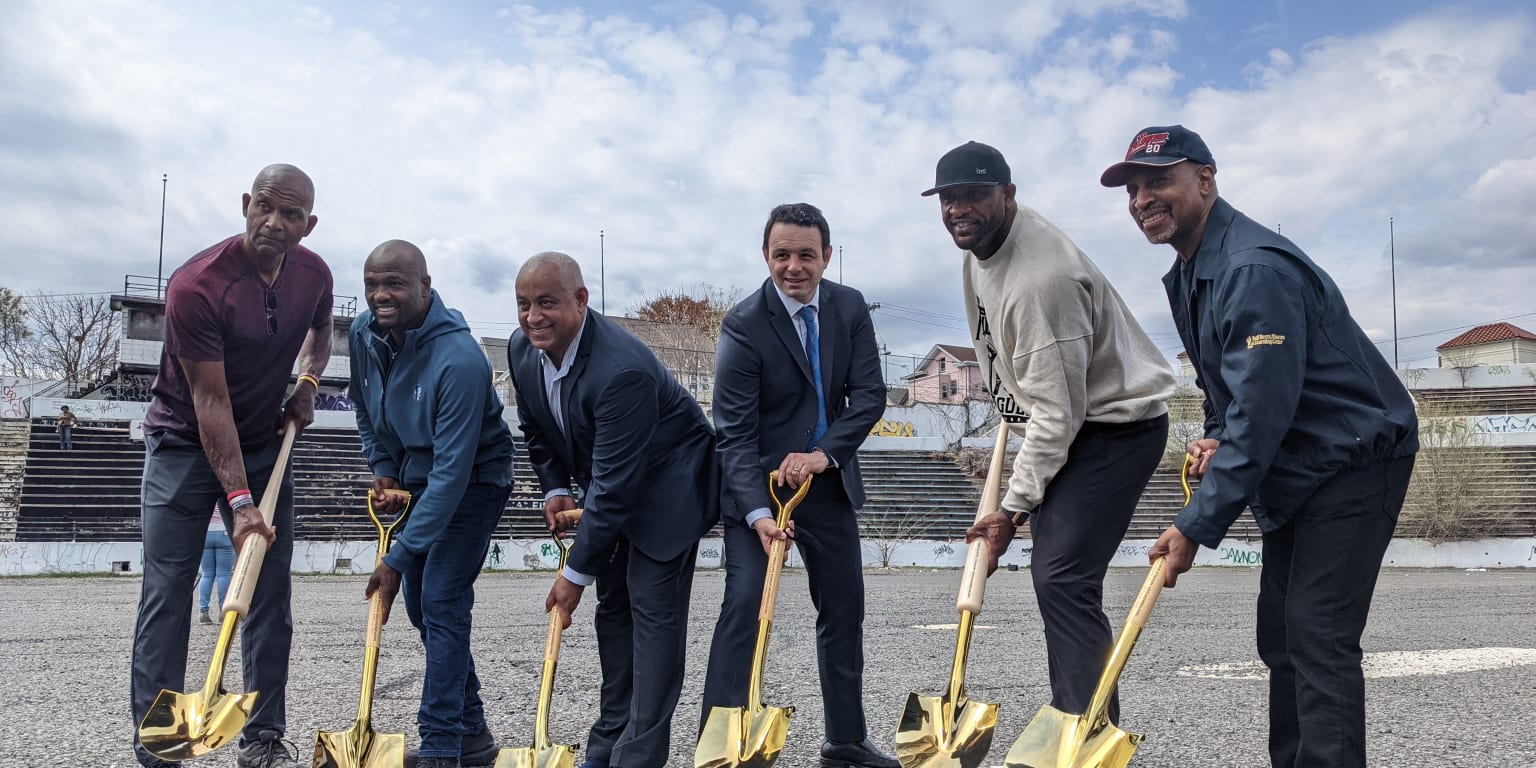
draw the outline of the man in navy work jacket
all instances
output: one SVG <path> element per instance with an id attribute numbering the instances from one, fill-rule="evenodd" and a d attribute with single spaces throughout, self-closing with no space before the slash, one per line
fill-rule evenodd
<path id="1" fill-rule="evenodd" d="M 594 618 L 602 677 L 599 717 L 590 731 L 584 768 L 661 768 L 669 758 L 671 722 L 682 684 L 689 598 L 699 540 L 718 519 L 719 484 L 714 456 L 714 434 L 701 409 L 647 346 L 605 317 L 590 310 L 579 264 L 565 253 L 547 252 L 532 256 L 519 270 L 515 286 L 520 328 L 508 342 L 508 355 L 521 426 L 533 468 L 546 495 L 544 514 L 551 532 L 561 533 L 559 512 L 576 506 L 570 494 L 572 480 L 582 490 L 584 515 L 566 567 L 547 598 L 546 608 L 561 611 L 567 626 L 587 584 L 597 583 L 598 604 Z"/>
<path id="2" fill-rule="evenodd" d="M 1403 504 L 1418 445 L 1416 416 L 1409 393 L 1351 316 L 1335 282 L 1294 244 L 1243 215 L 1217 195 L 1215 160 L 1198 134 L 1178 125 L 1147 128 L 1134 136 L 1125 158 L 1102 173 L 1102 185 L 1127 188 L 1131 217 L 1150 242 L 1171 244 L 1179 256 L 1164 279 L 1174 319 L 1205 396 L 1205 437 L 1189 444 L 1194 474 L 1204 478 L 1196 495 L 1151 549 L 1151 558 L 1167 557 L 1167 586 L 1190 567 L 1200 545 L 1214 548 L 1245 507 L 1251 508 L 1263 534 L 1263 566 L 1258 607 L 1258 650 L 1270 673 L 1270 754 L 1276 768 L 1366 765 L 1361 639 L 1381 561 Z"/>
<path id="3" fill-rule="evenodd" d="M 821 279 L 832 258 L 828 224 L 820 209 L 802 202 L 774 207 L 764 228 L 762 254 L 770 275 L 759 290 L 738 304 L 724 319 L 717 352 L 714 413 L 728 502 L 725 506 L 726 587 L 712 643 L 702 706 L 705 723 L 712 708 L 746 706 L 762 588 L 771 542 L 792 535 L 777 528 L 768 495 L 768 472 L 778 470 L 782 483 L 793 489 L 817 474 L 790 527 L 806 565 L 811 599 L 817 611 L 816 638 L 825 728 L 820 764 L 826 768 L 896 768 L 897 762 L 869 741 L 862 698 L 864 593 L 861 548 L 855 512 L 866 500 L 856 452 L 884 411 L 885 391 L 869 309 L 859 291 Z"/>
<path id="4" fill-rule="evenodd" d="M 489 364 L 459 311 L 448 308 L 433 289 L 423 254 L 411 243 L 393 239 L 378 246 L 364 264 L 364 289 L 368 308 L 350 328 L 351 390 L 361 442 L 374 476 L 375 508 L 388 515 L 399 511 L 400 501 L 383 495 L 386 489 L 406 489 L 412 494 L 412 509 L 392 548 L 367 583 L 366 595 L 382 594 L 386 621 L 394 597 L 403 586 L 408 617 L 421 634 L 427 665 L 418 717 L 420 750 L 407 754 L 406 763 L 433 768 L 492 765 L 498 751 L 486 724 L 470 645 L 474 586 L 510 492 L 513 448 L 500 401 L 493 387 Z"/>

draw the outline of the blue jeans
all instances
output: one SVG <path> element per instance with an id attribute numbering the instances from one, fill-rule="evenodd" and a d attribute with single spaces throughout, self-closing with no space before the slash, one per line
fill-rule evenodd
<path id="1" fill-rule="evenodd" d="M 510 486 L 474 483 L 468 486 L 456 512 L 436 543 L 402 572 L 402 590 L 409 619 L 418 630 L 425 649 L 426 663 L 418 720 L 421 757 L 459 757 L 463 736 L 481 733 L 487 728 L 470 646 L 474 585 L 487 555 L 489 543 L 509 496 Z M 413 494 L 419 497 L 424 488 L 410 488 Z"/>
<path id="2" fill-rule="evenodd" d="M 226 531 L 210 529 L 206 535 L 201 563 L 201 578 L 198 589 L 199 610 L 206 613 L 209 609 L 214 586 L 217 581 L 217 604 L 222 606 L 231 578 L 235 555 L 230 537 Z"/>
<path id="3" fill-rule="evenodd" d="M 130 690 L 135 753 L 142 766 L 155 766 L 161 762 L 137 743 L 137 727 L 162 689 L 187 693 L 186 672 L 193 588 L 207 535 L 211 508 L 225 494 L 199 443 L 167 433 L 146 435 L 146 456 L 141 491 L 141 519 L 144 575 L 134 635 Z M 262 730 L 286 731 L 286 687 L 292 636 L 290 571 L 293 545 L 293 490 L 291 473 L 285 473 L 273 520 L 278 539 L 264 559 L 248 616 L 241 627 L 243 690 L 261 692 L 242 732 L 241 744 L 257 741 Z M 266 446 L 245 448 L 244 463 L 250 487 L 264 494 L 281 444 L 275 437 Z M 203 670 L 197 671 L 196 685 L 200 688 Z"/>

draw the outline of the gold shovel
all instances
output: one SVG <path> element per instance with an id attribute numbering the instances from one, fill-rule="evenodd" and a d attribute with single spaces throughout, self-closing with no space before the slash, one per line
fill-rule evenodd
<path id="1" fill-rule="evenodd" d="M 762 684 L 781 571 L 788 549 L 788 540 L 776 540 L 771 544 L 760 605 L 758 629 L 746 707 L 713 707 L 700 734 L 695 755 L 695 768 L 770 768 L 779 757 L 785 745 L 793 707 L 768 707 L 762 701 Z M 779 474 L 775 471 L 769 475 L 770 496 L 777 508 L 776 523 L 781 530 L 788 525 L 793 511 L 804 498 L 811 484 L 811 478 L 806 479 L 787 503 L 781 503 L 775 491 Z"/>
<path id="2" fill-rule="evenodd" d="M 162 690 L 146 713 L 139 726 L 138 737 L 145 749 L 163 760 L 182 761 L 203 756 L 227 744 L 239 735 L 253 710 L 259 692 L 253 691 L 242 694 L 227 694 L 223 688 L 223 674 L 227 657 L 237 626 L 248 613 L 268 543 L 261 536 L 247 536 L 240 550 L 223 607 L 223 621 L 203 690 L 192 694 Z M 264 522 L 270 527 L 281 490 L 282 481 L 297 432 L 297 426 L 291 421 L 287 424 L 278 456 L 259 506 Z"/>
<path id="3" fill-rule="evenodd" d="M 549 735 L 549 714 L 562 634 L 562 617 L 559 609 L 550 610 L 539 695 L 536 711 L 534 742 L 531 747 L 503 748 L 499 751 L 493 768 L 573 768 L 576 760 L 578 744 L 553 744 Z M 555 542 L 560 551 L 557 572 L 563 571 L 569 552 L 569 544 L 557 536 Z M 582 514 L 581 508 L 559 513 L 571 523 L 578 522 Z"/>
<path id="4" fill-rule="evenodd" d="M 1108 706 L 1121 674 L 1163 586 L 1165 561 L 1161 557 L 1153 563 L 1111 652 L 1086 712 L 1080 715 L 1069 714 L 1048 705 L 1042 707 L 1010 749 L 1005 759 L 1006 768 L 1125 768 L 1144 735 L 1126 732 L 1108 721 Z M 1187 475 L 1191 459 L 1187 457 L 1180 477 L 1187 507 L 1191 496 Z"/>
<path id="5" fill-rule="evenodd" d="M 383 624 L 383 596 L 376 591 L 369 603 L 361 695 L 356 721 L 349 730 L 317 733 L 312 768 L 402 768 L 404 759 L 405 739 L 404 734 L 377 734 L 371 728 L 371 709 Z M 382 563 L 389 549 L 393 535 L 403 524 L 410 511 L 411 494 L 405 490 L 387 489 L 384 495 L 402 498 L 405 506 L 390 524 L 385 525 L 374 508 L 375 494 L 370 488 L 368 495 L 368 513 L 377 530 L 377 552 L 375 566 Z"/>
<path id="6" fill-rule="evenodd" d="M 974 622 L 982 607 L 990 551 L 984 539 L 977 538 L 969 545 L 957 606 L 960 616 L 956 646 L 948 688 L 943 696 L 926 696 L 910 692 L 901 717 L 895 742 L 897 759 L 903 768 L 976 768 L 985 758 L 990 748 L 998 717 L 998 705 L 969 700 L 964 688 L 966 663 Z M 1005 422 L 999 425 L 999 432 L 976 517 L 977 522 L 999 509 L 1001 476 L 1009 430 Z"/>

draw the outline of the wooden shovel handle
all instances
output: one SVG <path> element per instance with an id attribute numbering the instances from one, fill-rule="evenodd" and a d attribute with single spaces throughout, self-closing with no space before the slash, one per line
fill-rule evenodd
<path id="1" fill-rule="evenodd" d="M 401 513 L 396 516 L 393 522 L 385 524 L 373 507 L 377 497 L 371 488 L 367 496 L 367 511 L 378 532 L 378 540 L 376 546 L 375 568 L 382 564 L 389 550 L 394 530 L 402 524 L 409 514 L 412 495 L 409 491 L 401 489 L 385 489 L 382 496 L 403 498 L 405 506 Z M 383 596 L 376 591 L 369 601 L 369 611 L 366 632 L 366 649 L 378 649 L 381 645 L 384 609 Z"/>
<path id="2" fill-rule="evenodd" d="M 545 662 L 558 661 L 559 651 L 563 629 L 563 623 L 559 609 L 549 610 L 550 618 L 547 629 L 545 650 L 543 658 Z"/>
<path id="3" fill-rule="evenodd" d="M 1151 611 L 1164 585 L 1164 574 L 1166 563 L 1164 558 L 1159 558 L 1151 566 L 1147 577 L 1134 602 L 1126 622 L 1127 626 L 1133 626 L 1139 629 L 1145 626 Z"/>
<path id="4" fill-rule="evenodd" d="M 257 581 L 268 547 L 266 540 L 260 537 L 247 536 L 241 548 L 227 591 L 227 596 L 222 608 L 223 612 L 235 611 L 243 619 L 248 613 Z M 271 471 L 267 487 L 260 500 L 258 508 L 266 525 L 270 526 L 273 520 L 288 462 L 297 433 L 297 425 L 290 420 L 286 426 L 279 453 Z"/>
<path id="5" fill-rule="evenodd" d="M 790 542 L 786 539 L 776 539 L 770 546 L 766 573 L 760 602 L 759 621 L 771 621 L 774 614 L 781 572 Z M 770 472 L 769 479 L 770 496 L 778 509 L 775 521 L 777 526 L 782 529 L 788 525 L 794 510 L 806 496 L 814 476 L 807 477 L 788 502 L 781 503 L 775 489 L 778 478 L 777 470 Z"/>
<path id="6" fill-rule="evenodd" d="M 987 573 L 986 567 L 990 556 L 990 550 L 984 539 L 979 538 L 969 543 L 957 605 L 957 611 L 979 614 L 983 603 Z M 999 422 L 997 439 L 975 519 L 978 523 L 984 518 L 1000 509 L 1001 477 L 1010 430 L 1006 422 Z"/>

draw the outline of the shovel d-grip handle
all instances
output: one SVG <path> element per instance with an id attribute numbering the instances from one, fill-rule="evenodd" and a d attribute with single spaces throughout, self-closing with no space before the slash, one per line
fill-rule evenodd
<path id="1" fill-rule="evenodd" d="M 394 533 L 403 523 L 409 513 L 412 494 L 408 491 L 401 489 L 385 489 L 383 496 L 403 498 L 405 508 L 391 523 L 385 524 L 373 507 L 377 497 L 371 487 L 367 495 L 369 515 L 377 530 L 375 568 L 382 564 L 390 548 Z M 382 596 L 376 591 L 369 601 L 369 611 L 366 632 L 366 649 L 378 649 L 381 645 L 384 608 Z"/>
<path id="2" fill-rule="evenodd" d="M 248 613 L 261 567 L 269 547 L 266 539 L 248 535 L 241 547 L 222 608 L 225 613 L 234 611 L 243 619 Z M 293 445 L 297 435 L 297 425 L 290 420 L 286 426 L 279 453 L 273 466 L 266 489 L 260 500 L 258 508 L 266 525 L 271 527 Z"/>
<path id="3" fill-rule="evenodd" d="M 989 548 L 984 539 L 978 538 L 969 544 L 956 606 L 958 611 L 980 614 L 983 602 L 987 575 L 986 566 L 990 556 Z M 1006 422 L 999 422 L 998 434 L 975 519 L 976 523 L 1000 509 L 1001 487 L 1001 477 L 1010 431 Z"/>
<path id="4" fill-rule="evenodd" d="M 786 539 L 774 539 L 770 547 L 765 580 L 760 604 L 759 621 L 771 621 L 774 614 L 781 572 L 790 542 Z M 794 510 L 805 497 L 811 485 L 812 477 L 807 477 L 787 502 L 781 502 L 775 490 L 779 477 L 777 470 L 769 474 L 769 493 L 777 509 L 775 523 L 782 531 L 788 524 Z"/>

